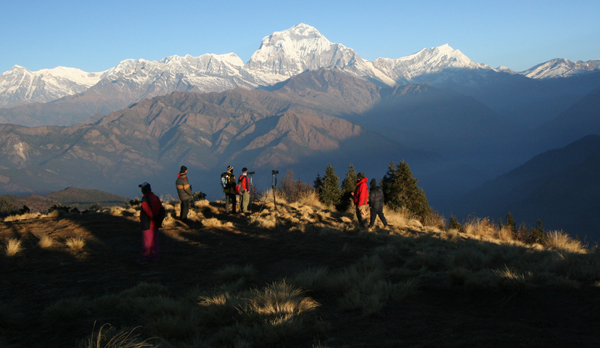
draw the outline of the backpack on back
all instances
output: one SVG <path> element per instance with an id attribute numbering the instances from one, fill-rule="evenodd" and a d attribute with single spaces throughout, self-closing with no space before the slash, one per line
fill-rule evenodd
<path id="1" fill-rule="evenodd" d="M 222 172 L 220 179 L 222 188 L 224 189 L 227 188 L 228 182 L 228 172 L 224 172 L 223 174 Z"/>
<path id="2" fill-rule="evenodd" d="M 166 211 L 163 205 L 161 205 L 158 215 L 155 218 L 156 227 L 159 228 L 161 228 L 164 220 L 166 216 Z"/>

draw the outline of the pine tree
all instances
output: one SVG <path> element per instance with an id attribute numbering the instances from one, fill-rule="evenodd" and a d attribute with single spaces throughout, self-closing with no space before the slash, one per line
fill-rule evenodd
<path id="1" fill-rule="evenodd" d="M 322 202 L 327 205 L 338 205 L 341 197 L 340 181 L 339 178 L 335 173 L 335 169 L 329 163 L 323 177 L 318 176 L 315 182 L 315 187 L 319 193 L 319 197 Z"/>
<path id="2" fill-rule="evenodd" d="M 417 186 L 418 180 L 413 177 L 409 165 L 403 161 L 395 167 L 392 161 L 388 167 L 388 170 L 381 182 L 384 194 L 384 200 L 386 204 L 393 209 L 407 208 L 411 212 L 419 216 L 422 220 L 432 212 L 423 190 Z"/>
<path id="3" fill-rule="evenodd" d="M 320 175 L 320 173 L 318 173 L 316 178 L 313 183 L 313 186 L 315 190 L 319 196 L 320 198 L 320 194 L 323 183 L 323 179 Z"/>
<path id="4" fill-rule="evenodd" d="M 338 208 L 339 210 L 344 211 L 351 205 L 352 199 L 352 194 L 356 188 L 357 178 L 357 174 L 354 165 L 350 164 L 347 171 L 346 176 L 342 182 L 341 195 L 341 200 L 340 204 Z"/>
<path id="5" fill-rule="evenodd" d="M 511 227 L 511 231 L 516 232 L 516 224 L 514 220 L 513 215 L 509 212 L 506 218 L 506 224 L 510 229 Z"/>

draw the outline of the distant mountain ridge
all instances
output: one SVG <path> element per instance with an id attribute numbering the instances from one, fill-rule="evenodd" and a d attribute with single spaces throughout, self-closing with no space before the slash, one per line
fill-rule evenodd
<path id="1" fill-rule="evenodd" d="M 175 91 L 210 92 L 220 92 L 238 87 L 249 89 L 270 86 L 307 70 L 326 69 L 338 69 L 371 81 L 382 86 L 426 82 L 440 88 L 448 79 L 464 84 L 475 83 L 462 77 L 466 71 L 481 74 L 514 74 L 543 79 L 568 76 L 596 71 L 600 68 L 600 61 L 570 63 L 567 59 L 539 65 L 523 73 L 515 73 L 503 68 L 493 69 L 484 64 L 473 62 L 461 52 L 447 45 L 426 49 L 412 55 L 396 59 L 379 58 L 372 62 L 363 59 L 353 50 L 341 44 L 329 42 L 315 27 L 304 24 L 299 24 L 287 30 L 273 33 L 263 39 L 260 47 L 246 64 L 234 53 L 220 55 L 206 54 L 198 57 L 186 56 L 173 56 L 157 61 L 127 59 L 107 71 L 90 73 L 71 68 L 44 69 L 34 73 L 18 66 L 0 75 L 0 112 L 0 122 L 30 126 L 51 125 L 70 125 L 80 122 L 97 113 L 107 114 L 144 99 L 167 94 Z"/>
<path id="2" fill-rule="evenodd" d="M 551 150 L 536 156 L 519 167 L 507 173 L 487 182 L 471 192 L 457 202 L 455 212 L 462 216 L 472 214 L 476 216 L 489 216 L 495 219 L 504 219 L 510 211 L 513 215 L 516 221 L 523 221 L 533 227 L 539 218 L 548 230 L 563 230 L 572 235 L 585 236 L 594 241 L 600 241 L 600 235 L 598 228 L 600 221 L 598 213 L 600 209 L 600 185 L 597 179 L 597 174 L 600 169 L 600 135 L 588 135 L 562 148 Z"/>
<path id="3" fill-rule="evenodd" d="M 168 95 L 147 99 L 104 117 L 92 124 L 79 124 L 68 127 L 46 127 L 30 128 L 13 125 L 0 125 L 0 188 L 5 192 L 38 192 L 46 187 L 52 189 L 68 186 L 85 187 L 91 183 L 97 188 L 113 192 L 130 192 L 135 189 L 135 181 L 162 180 L 183 163 L 194 170 L 204 172 L 223 171 L 225 163 L 256 168 L 286 168 L 305 160 L 327 154 L 344 165 L 378 161 L 383 169 L 393 155 L 409 159 L 425 158 L 432 155 L 410 149 L 339 117 L 338 105 L 350 104 L 349 110 L 353 109 L 351 101 L 365 109 L 378 102 L 379 86 L 340 71 L 319 70 L 302 74 L 273 91 L 238 89 L 217 93 L 174 92 Z M 321 165 L 316 162 L 304 168 L 313 175 Z M 304 91 L 310 98 L 301 98 L 293 88 Z M 158 186 L 169 191 L 173 186 L 162 182 Z M 221 192 L 216 185 L 210 189 L 215 193 Z M 312 81 L 312 85 L 303 86 L 303 80 Z M 345 93 L 344 86 L 355 93 Z M 362 92 L 355 87 L 363 85 Z"/>

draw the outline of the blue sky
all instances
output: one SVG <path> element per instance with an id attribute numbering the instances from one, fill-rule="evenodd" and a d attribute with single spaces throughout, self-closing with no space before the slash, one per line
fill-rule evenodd
<path id="1" fill-rule="evenodd" d="M 328 39 L 354 49 L 363 58 L 373 60 L 380 57 L 397 58 L 412 54 L 422 49 L 447 44 L 460 50 L 474 61 L 496 67 L 503 65 L 519 72 L 554 58 L 564 58 L 574 61 L 600 59 L 600 1 L 536 1 L 457 1 L 451 0 L 329 1 L 297 0 L 277 1 L 188 1 L 122 0 L 54 1 L 22 0 L 3 3 L 0 24 L 0 72 L 7 71 L 15 65 L 21 65 L 33 71 L 60 66 L 74 67 L 91 72 L 107 70 L 125 59 L 141 59 L 156 60 L 173 55 L 191 55 L 235 53 L 246 62 L 259 47 L 262 39 L 273 32 L 285 30 L 299 23 L 305 23 L 315 27 Z"/>

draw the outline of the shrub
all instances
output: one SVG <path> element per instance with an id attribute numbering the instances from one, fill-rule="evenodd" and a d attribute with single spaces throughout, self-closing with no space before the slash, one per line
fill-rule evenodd
<path id="1" fill-rule="evenodd" d="M 462 226 L 458 220 L 454 215 L 451 215 L 449 222 L 448 228 L 451 229 L 457 230 L 461 230 Z"/>
<path id="2" fill-rule="evenodd" d="M 296 202 L 301 199 L 301 197 L 315 190 L 310 186 L 310 184 L 294 179 L 294 173 L 292 170 L 288 170 L 285 177 L 281 180 L 280 187 L 281 185 L 281 190 L 286 197 L 288 202 Z"/>

